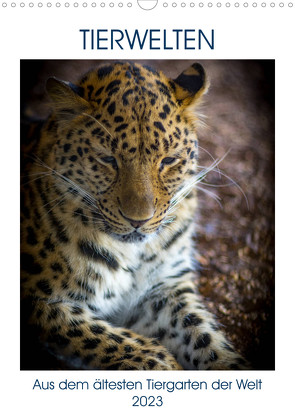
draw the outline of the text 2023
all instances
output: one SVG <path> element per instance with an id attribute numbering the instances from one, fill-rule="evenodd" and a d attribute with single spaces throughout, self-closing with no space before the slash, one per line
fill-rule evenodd
<path id="1" fill-rule="evenodd" d="M 135 402 L 131 405 L 133 406 L 142 407 L 150 406 L 149 407 L 157 406 L 159 407 L 163 405 L 163 401 L 161 396 L 153 397 L 155 396 L 133 396 L 132 399 Z"/>

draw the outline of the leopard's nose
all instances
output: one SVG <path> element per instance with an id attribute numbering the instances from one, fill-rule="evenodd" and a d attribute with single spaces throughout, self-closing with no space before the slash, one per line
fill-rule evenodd
<path id="1" fill-rule="evenodd" d="M 127 219 L 132 226 L 136 229 L 140 228 L 141 227 L 147 222 L 151 219 L 151 218 L 144 220 L 139 221 L 135 220 L 134 220 L 127 218 Z"/>
<path id="2" fill-rule="evenodd" d="M 153 216 L 149 217 L 148 219 L 144 219 L 138 220 L 126 217 L 120 210 L 120 212 L 124 219 L 130 223 L 133 228 L 137 229 L 141 227 L 147 222 L 151 219 L 152 219 Z"/>

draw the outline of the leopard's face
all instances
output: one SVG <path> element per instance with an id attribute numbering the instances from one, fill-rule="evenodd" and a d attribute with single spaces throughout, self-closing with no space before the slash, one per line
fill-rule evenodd
<path id="1" fill-rule="evenodd" d="M 124 241 L 143 240 L 145 236 L 156 232 L 169 218 L 172 199 L 196 171 L 197 147 L 196 120 L 191 103 L 198 93 L 191 94 L 176 81 L 166 78 L 163 74 L 138 65 L 127 63 L 107 66 L 87 74 L 77 86 L 63 84 L 56 80 L 49 80 L 48 89 L 56 104 L 55 110 L 58 123 L 57 135 L 58 139 L 54 147 L 53 168 L 67 179 L 57 181 L 62 192 L 68 192 L 72 198 L 79 198 L 92 213 L 97 212 L 97 221 L 105 231 Z M 203 81 L 201 88 L 205 88 L 205 79 L 202 71 Z M 191 74 L 181 75 L 189 78 Z"/>

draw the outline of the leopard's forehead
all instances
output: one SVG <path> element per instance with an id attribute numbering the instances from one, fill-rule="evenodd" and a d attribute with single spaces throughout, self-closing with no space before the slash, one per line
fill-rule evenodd
<path id="1" fill-rule="evenodd" d="M 80 81 L 80 85 L 83 89 L 83 98 L 84 98 L 96 105 L 110 115 L 115 114 L 119 108 L 122 113 L 128 113 L 133 112 L 135 118 L 148 118 L 153 113 L 157 113 L 160 119 L 166 119 L 168 113 L 172 111 L 178 107 L 177 101 L 173 93 L 174 84 L 162 72 L 158 72 L 147 66 L 143 66 L 131 63 L 114 63 L 90 72 Z"/>
<path id="2" fill-rule="evenodd" d="M 90 128 L 91 137 L 96 140 L 104 147 L 110 150 L 113 154 L 124 153 L 124 159 L 141 155 L 145 157 L 152 157 L 152 155 L 157 159 L 163 155 L 173 154 L 177 151 L 183 151 L 189 143 L 187 139 L 188 133 L 188 126 L 184 119 L 180 120 L 181 106 L 178 102 L 174 92 L 175 86 L 173 81 L 165 76 L 162 72 L 158 72 L 147 66 L 143 66 L 131 63 L 114 63 L 100 68 L 90 72 L 82 78 L 79 84 L 79 94 L 91 104 L 96 122 L 89 120 L 85 126 Z"/>

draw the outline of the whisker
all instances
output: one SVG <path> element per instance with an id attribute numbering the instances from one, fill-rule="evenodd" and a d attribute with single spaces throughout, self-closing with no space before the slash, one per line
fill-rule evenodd
<path id="1" fill-rule="evenodd" d="M 46 171 L 44 172 L 39 172 L 31 173 L 26 175 L 22 175 L 19 177 L 23 178 L 35 176 L 49 173 Z"/>
<path id="2" fill-rule="evenodd" d="M 89 202 L 94 203 L 95 201 L 95 199 L 87 192 L 78 185 L 73 181 L 67 177 L 55 170 L 47 166 L 48 170 L 49 169 L 56 175 L 61 179 L 66 182 L 70 184 L 76 189 L 79 191 L 77 192 L 84 196 Z"/>
<path id="3" fill-rule="evenodd" d="M 203 175 L 205 172 L 206 174 L 208 173 L 217 167 L 225 158 L 229 153 L 231 151 L 231 147 L 221 158 L 216 158 L 210 166 L 206 167 L 198 166 L 204 169 L 197 175 L 198 178 L 198 175 Z"/>
<path id="4" fill-rule="evenodd" d="M 249 209 L 249 204 L 248 199 L 245 193 L 239 184 L 229 176 L 227 175 L 221 171 L 221 175 L 228 179 L 231 183 L 233 185 L 237 187 L 242 194 L 245 200 L 247 207 L 248 211 Z"/>
<path id="5" fill-rule="evenodd" d="M 210 191 L 207 189 L 205 189 L 200 186 L 198 186 L 198 189 L 211 197 L 217 202 L 221 209 L 222 208 L 223 210 L 223 206 L 221 202 L 221 198 L 214 193 Z"/>
<path id="6" fill-rule="evenodd" d="M 93 223 L 105 223 L 103 219 L 104 218 L 100 218 L 94 219 L 93 216 L 87 215 L 83 213 L 75 212 L 75 215 L 87 218 L 87 219 L 91 219 Z M 66 212 L 69 213 L 73 213 L 71 212 Z"/>
<path id="7" fill-rule="evenodd" d="M 54 169 L 53 169 L 44 162 L 37 156 L 35 154 L 31 155 L 31 156 L 37 164 L 41 166 L 46 168 L 50 173 L 47 174 L 51 174 L 51 173 L 61 180 L 69 184 L 70 184 L 73 189 L 66 189 L 70 192 L 74 190 L 83 197 L 83 202 L 89 207 L 87 208 L 91 207 L 94 209 L 90 210 L 94 213 L 100 212 L 99 211 L 98 206 L 97 206 L 95 198 L 82 188 L 73 181 L 61 173 Z"/>
<path id="8" fill-rule="evenodd" d="M 61 204 L 64 199 L 66 196 L 66 194 L 62 195 L 61 194 L 60 198 L 55 199 L 55 200 L 60 199 L 57 203 L 48 210 L 46 211 L 44 215 L 42 215 L 42 219 L 43 218 L 55 208 L 60 204 Z M 54 202 L 52 201 L 50 202 L 48 203 L 50 203 Z M 48 204 L 44 205 L 45 206 Z"/>
<path id="9" fill-rule="evenodd" d="M 216 172 L 221 177 L 222 176 L 228 179 L 232 183 L 221 185 L 214 185 L 217 187 L 224 187 L 234 185 L 240 190 L 245 199 L 248 208 L 249 210 L 249 205 L 248 200 L 244 192 L 240 186 L 232 179 L 227 175 L 220 170 L 218 166 L 221 163 L 231 150 L 230 148 L 224 155 L 220 158 L 215 159 L 211 165 L 207 166 L 198 166 L 198 169 L 201 169 L 192 179 L 188 180 L 184 187 L 179 190 L 174 196 L 171 200 L 170 206 L 168 210 L 168 215 L 175 211 L 177 207 L 192 190 L 196 186 L 205 193 L 212 196 L 212 193 L 207 190 L 200 187 L 200 183 L 206 186 L 214 186 L 213 184 L 203 182 L 207 175 L 211 172 Z M 217 201 L 215 197 L 213 198 Z"/>
<path id="10" fill-rule="evenodd" d="M 35 177 L 35 178 L 24 183 L 23 184 L 24 186 L 35 181 L 40 180 L 38 179 L 48 176 L 52 175 L 51 174 L 51 172 L 47 172 L 45 173 L 38 173 L 38 177 Z"/>
<path id="11" fill-rule="evenodd" d="M 175 221 L 176 217 L 177 216 L 171 216 L 167 215 L 165 219 L 162 221 L 162 225 L 167 225 Z"/>
<path id="12" fill-rule="evenodd" d="M 220 184 L 221 185 L 205 182 L 201 181 L 203 182 L 200 183 L 204 186 L 213 187 L 220 188 L 227 187 L 231 187 L 235 184 L 234 183 L 230 183 Z"/>
<path id="13" fill-rule="evenodd" d="M 209 155 L 210 158 L 214 161 L 215 161 L 215 159 L 213 155 L 206 149 L 202 147 L 199 145 L 198 144 L 198 148 L 203 151 L 208 155 Z"/>
<path id="14" fill-rule="evenodd" d="M 242 194 L 245 200 L 248 209 L 249 211 L 249 204 L 248 199 L 245 193 L 239 184 L 229 176 L 222 171 L 218 169 L 218 173 L 225 178 L 231 182 L 227 184 L 218 185 L 214 185 L 209 183 L 201 183 L 207 186 L 218 187 L 223 187 L 236 186 Z M 212 171 L 217 173 L 217 172 L 214 168 Z"/>
<path id="15" fill-rule="evenodd" d="M 61 199 L 62 198 L 64 199 L 66 196 L 66 194 L 62 194 L 64 195 L 60 195 L 56 198 L 48 202 L 43 205 L 42 204 L 42 208 L 44 208 L 57 200 Z"/>
<path id="16" fill-rule="evenodd" d="M 83 112 L 82 115 L 86 116 L 90 118 L 100 125 L 110 136 L 112 139 L 113 137 L 111 133 L 110 133 L 106 127 L 102 124 L 94 117 L 89 114 Z"/>

